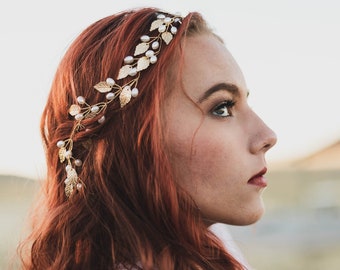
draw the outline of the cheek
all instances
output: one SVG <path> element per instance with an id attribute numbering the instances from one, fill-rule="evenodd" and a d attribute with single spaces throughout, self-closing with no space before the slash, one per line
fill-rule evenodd
<path id="1" fill-rule="evenodd" d="M 190 188 L 197 186 L 210 187 L 220 186 L 222 181 L 232 178 L 231 172 L 234 171 L 238 163 L 234 160 L 237 156 L 233 153 L 236 146 L 235 142 L 232 143 L 222 132 L 215 132 L 203 125 L 197 130 L 188 130 L 187 127 L 183 127 L 176 132 L 169 135 L 169 144 L 170 160 L 178 180 L 181 184 Z"/>
<path id="2" fill-rule="evenodd" d="M 165 122 L 165 132 L 164 136 L 165 140 L 165 147 L 177 179 L 186 179 L 191 173 L 191 168 L 193 163 L 197 163 L 192 159 L 196 157 L 197 147 L 197 133 L 201 130 L 202 118 L 201 112 L 194 107 L 193 109 L 189 110 L 186 108 L 190 106 L 182 106 L 179 103 L 175 110 L 171 110 L 171 113 L 166 116 L 168 116 Z"/>
<path id="3" fill-rule="evenodd" d="M 214 179 L 220 174 L 221 174 L 221 170 L 225 170 L 228 169 L 230 161 L 227 155 L 222 146 L 220 138 L 218 138 L 211 136 L 204 136 L 207 134 L 199 134 L 195 140 L 193 148 L 190 167 L 193 173 L 200 176 L 195 179 L 200 179 L 205 182 L 209 180 Z"/>

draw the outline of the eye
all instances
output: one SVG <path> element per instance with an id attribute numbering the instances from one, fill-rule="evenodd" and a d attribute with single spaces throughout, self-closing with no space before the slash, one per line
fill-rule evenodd
<path id="1" fill-rule="evenodd" d="M 231 110 L 234 106 L 235 105 L 235 101 L 231 100 L 226 100 L 228 101 L 225 101 L 216 106 L 212 111 L 212 113 L 214 116 L 223 117 L 227 117 L 232 116 L 232 114 Z"/>

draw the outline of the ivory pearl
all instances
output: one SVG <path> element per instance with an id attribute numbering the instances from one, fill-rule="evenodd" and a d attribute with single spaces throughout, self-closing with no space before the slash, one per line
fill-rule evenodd
<path id="1" fill-rule="evenodd" d="M 172 19 L 170 17 L 166 17 L 165 19 L 164 17 L 164 23 L 169 24 L 170 23 Z"/>
<path id="2" fill-rule="evenodd" d="M 150 41 L 150 37 L 147 35 L 142 35 L 144 36 L 140 36 L 142 37 L 140 38 L 142 42 L 149 42 Z"/>
<path id="3" fill-rule="evenodd" d="M 80 159 L 76 159 L 75 161 L 75 165 L 78 167 L 82 166 L 82 161 Z"/>
<path id="4" fill-rule="evenodd" d="M 152 50 L 148 50 L 145 54 L 148 58 L 152 57 L 154 55 L 154 51 Z"/>
<path id="5" fill-rule="evenodd" d="M 72 151 L 68 150 L 70 151 L 66 151 L 65 153 L 65 157 L 69 159 L 70 158 L 72 157 Z"/>
<path id="6" fill-rule="evenodd" d="M 95 105 L 91 107 L 91 112 L 96 113 L 98 112 L 100 108 L 97 106 Z"/>
<path id="7" fill-rule="evenodd" d="M 130 77 L 131 76 L 135 76 L 137 73 L 137 69 L 136 68 L 132 68 L 129 72 Z"/>
<path id="8" fill-rule="evenodd" d="M 77 102 L 80 104 L 84 104 L 85 102 L 85 98 L 82 96 L 78 96 L 77 98 Z"/>
<path id="9" fill-rule="evenodd" d="M 164 25 L 159 26 L 158 31 L 161 33 L 165 32 L 166 28 L 166 25 L 162 24 Z"/>
<path id="10" fill-rule="evenodd" d="M 105 116 L 102 116 L 102 117 L 98 119 L 98 123 L 101 124 L 105 122 Z"/>
<path id="11" fill-rule="evenodd" d="M 126 64 L 130 64 L 133 63 L 134 59 L 132 56 L 126 56 L 124 59 L 124 63 Z"/>
<path id="12" fill-rule="evenodd" d="M 150 63 L 153 64 L 157 62 L 157 56 L 153 55 L 150 59 Z"/>
<path id="13" fill-rule="evenodd" d="M 177 29 L 174 25 L 173 28 L 172 26 L 170 30 L 171 32 L 171 33 L 175 35 L 177 33 Z"/>
<path id="14" fill-rule="evenodd" d="M 111 100 L 114 99 L 115 95 L 114 93 L 110 92 L 106 94 L 106 98 L 107 100 Z"/>
<path id="15" fill-rule="evenodd" d="M 108 85 L 112 86 L 116 83 L 115 82 L 112 78 L 108 78 L 107 77 L 106 82 Z"/>
<path id="16" fill-rule="evenodd" d="M 57 147 L 60 148 L 64 147 L 65 146 L 65 142 L 62 140 L 61 140 L 57 142 Z"/>
<path id="17" fill-rule="evenodd" d="M 159 42 L 158 41 L 154 41 L 151 46 L 153 47 L 151 48 L 155 50 L 159 48 Z"/>
<path id="18" fill-rule="evenodd" d="M 137 97 L 139 92 L 140 91 L 136 88 L 133 88 L 131 91 L 131 96 L 133 97 Z"/>
<path id="19" fill-rule="evenodd" d="M 79 182 L 76 186 L 76 187 L 78 191 L 82 189 L 82 184 L 80 183 Z"/>
<path id="20" fill-rule="evenodd" d="M 83 120 L 84 116 L 81 112 L 80 114 L 75 115 L 75 120 L 79 121 Z"/>

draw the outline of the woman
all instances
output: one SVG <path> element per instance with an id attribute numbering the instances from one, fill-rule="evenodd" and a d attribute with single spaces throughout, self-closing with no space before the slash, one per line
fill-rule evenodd
<path id="1" fill-rule="evenodd" d="M 244 269 L 241 263 L 236 260 L 208 228 L 216 222 L 238 225 L 252 224 L 260 218 L 263 212 L 261 192 L 266 185 L 264 176 L 266 172 L 265 153 L 275 144 L 276 136 L 247 105 L 247 87 L 239 67 L 218 36 L 213 33 L 199 14 L 191 13 L 184 18 L 150 8 L 143 8 L 124 12 L 104 18 L 88 27 L 72 44 L 61 62 L 54 79 L 49 97 L 42 117 L 41 128 L 46 151 L 48 172 L 41 214 L 36 216 L 33 232 L 22 248 L 24 269 Z"/>

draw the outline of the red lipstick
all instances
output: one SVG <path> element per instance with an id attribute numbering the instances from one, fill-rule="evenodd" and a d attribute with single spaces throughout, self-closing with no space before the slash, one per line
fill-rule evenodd
<path id="1" fill-rule="evenodd" d="M 263 188 L 267 186 L 267 182 L 264 176 L 267 171 L 267 168 L 264 168 L 258 173 L 253 176 L 248 180 L 248 184 L 251 184 L 256 186 L 261 187 Z"/>

